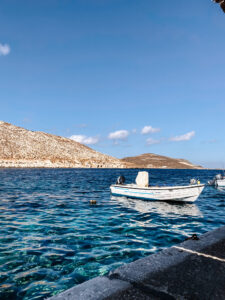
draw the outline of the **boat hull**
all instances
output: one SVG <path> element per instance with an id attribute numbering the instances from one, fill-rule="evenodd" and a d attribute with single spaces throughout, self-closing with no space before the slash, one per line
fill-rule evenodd
<path id="1" fill-rule="evenodd" d="M 216 180 L 215 185 L 218 187 L 225 187 L 225 179 L 220 179 L 222 180 Z"/>
<path id="2" fill-rule="evenodd" d="M 143 188 L 133 185 L 111 185 L 110 188 L 112 195 L 117 196 L 124 196 L 130 198 L 140 199 L 147 200 L 168 201 L 185 202 L 195 202 L 203 190 L 205 186 L 203 183 L 198 185 L 183 186 L 159 187 L 153 187 Z"/>

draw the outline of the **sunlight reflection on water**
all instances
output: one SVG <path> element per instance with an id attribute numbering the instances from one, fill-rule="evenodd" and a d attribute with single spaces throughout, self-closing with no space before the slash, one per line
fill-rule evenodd
<path id="1" fill-rule="evenodd" d="M 161 202 L 149 202 L 110 195 L 109 187 L 121 173 L 126 177 L 126 182 L 133 182 L 138 170 L 119 170 L 107 169 L 103 170 L 65 169 L 0 169 L 0 299 L 43 299 L 96 276 L 105 274 L 110 270 L 121 265 L 182 241 L 188 236 L 194 233 L 200 234 L 225 224 L 225 193 L 207 186 L 195 204 L 180 204 Z M 189 183 L 190 178 L 197 177 L 203 182 L 207 182 L 215 175 L 217 171 L 197 170 L 150 170 L 151 185 L 170 184 L 185 184 Z M 97 205 L 93 206 L 89 204 L 91 200 L 97 200 Z"/>

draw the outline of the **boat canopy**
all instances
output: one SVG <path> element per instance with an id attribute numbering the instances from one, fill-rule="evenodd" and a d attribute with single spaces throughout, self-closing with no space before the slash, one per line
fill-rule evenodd
<path id="1" fill-rule="evenodd" d="M 148 187 L 149 185 L 149 176 L 148 172 L 144 171 L 142 172 L 138 172 L 138 174 L 136 178 L 136 184 L 140 187 Z"/>

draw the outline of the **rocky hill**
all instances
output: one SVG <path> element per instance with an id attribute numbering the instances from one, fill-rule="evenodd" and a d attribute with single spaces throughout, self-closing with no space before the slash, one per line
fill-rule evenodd
<path id="1" fill-rule="evenodd" d="M 138 156 L 130 157 L 123 158 L 122 161 L 124 162 L 133 164 L 136 168 L 162 168 L 181 169 L 202 169 L 202 167 L 201 166 L 197 166 L 184 159 L 176 159 L 164 156 L 156 155 L 157 154 L 146 153 L 148 154 L 143 154 Z"/>
<path id="2" fill-rule="evenodd" d="M 189 161 L 182 159 L 175 159 L 154 154 L 145 154 L 133 157 L 127 157 L 123 159 L 119 159 L 103 154 L 70 139 L 41 132 L 36 132 L 24 129 L 2 121 L 0 121 L 0 167 L 43 167 L 52 168 L 164 168 L 201 169 L 202 167 L 193 165 Z"/>
<path id="3" fill-rule="evenodd" d="M 129 163 L 124 162 L 120 160 L 93 150 L 86 146 L 67 138 L 57 136 L 41 132 L 36 132 L 27 130 L 2 121 L 0 121 L 0 167 L 49 167 L 56 168 L 60 167 L 71 168 L 119 168 L 130 167 Z"/>

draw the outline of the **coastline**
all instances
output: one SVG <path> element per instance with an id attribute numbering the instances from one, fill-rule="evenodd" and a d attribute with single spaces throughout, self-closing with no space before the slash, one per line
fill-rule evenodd
<path id="1" fill-rule="evenodd" d="M 224 169 L 205 168 L 201 167 L 197 168 L 175 168 L 167 167 L 163 168 L 157 167 L 136 167 L 126 166 L 128 167 L 122 166 L 94 166 L 89 166 L 91 167 L 83 166 L 80 165 L 78 166 L 69 165 L 71 166 L 65 165 L 55 165 L 51 163 L 45 164 L 39 164 L 34 162 L 33 164 L 16 164 L 18 163 L 12 164 L 1 164 L 0 162 L 0 169 L 88 169 L 122 169 L 126 170 L 130 169 L 132 170 L 139 169 L 152 170 L 150 169 L 161 170 L 222 170 Z"/>

